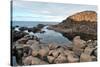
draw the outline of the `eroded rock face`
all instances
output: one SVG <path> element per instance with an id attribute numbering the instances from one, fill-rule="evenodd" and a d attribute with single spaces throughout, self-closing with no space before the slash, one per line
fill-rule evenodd
<path id="1" fill-rule="evenodd" d="M 94 11 L 82 11 L 84 12 L 80 12 L 68 17 L 69 18 L 67 18 L 60 23 L 56 25 L 51 26 L 51 28 L 59 32 L 60 32 L 66 37 L 71 40 L 76 36 L 82 36 L 80 37 L 84 40 L 88 40 L 91 39 L 96 40 L 97 38 L 97 13 Z"/>

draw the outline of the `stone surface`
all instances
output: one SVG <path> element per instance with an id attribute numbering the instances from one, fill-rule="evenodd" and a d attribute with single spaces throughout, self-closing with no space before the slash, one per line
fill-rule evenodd
<path id="1" fill-rule="evenodd" d="M 88 62 L 92 61 L 92 59 L 90 55 L 83 53 L 82 53 L 80 57 L 80 62 Z"/>
<path id="2" fill-rule="evenodd" d="M 67 57 L 64 55 L 60 54 L 54 61 L 54 63 L 57 63 L 55 64 L 60 63 L 66 63 L 67 61 Z"/>
<path id="3" fill-rule="evenodd" d="M 49 63 L 53 63 L 55 58 L 52 56 L 47 56 Z"/>
<path id="4" fill-rule="evenodd" d="M 95 48 L 86 47 L 84 50 L 84 53 L 90 55 L 91 55 L 93 51 Z"/>
<path id="5" fill-rule="evenodd" d="M 73 55 L 70 55 L 70 53 L 67 57 L 68 62 L 71 63 L 79 62 L 79 58 L 77 56 Z"/>

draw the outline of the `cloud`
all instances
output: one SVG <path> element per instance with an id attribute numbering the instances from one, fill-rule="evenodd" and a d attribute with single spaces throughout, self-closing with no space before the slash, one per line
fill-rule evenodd
<path id="1" fill-rule="evenodd" d="M 94 5 L 85 5 L 73 4 L 69 4 L 55 3 L 49 3 L 41 2 L 27 1 L 22 1 L 14 0 L 13 3 L 13 20 L 23 20 L 21 21 L 25 20 L 29 21 L 27 20 L 32 21 L 57 21 L 57 22 L 62 20 L 66 17 L 75 13 L 78 11 L 78 12 L 86 10 L 92 10 L 96 11 L 97 7 Z"/>

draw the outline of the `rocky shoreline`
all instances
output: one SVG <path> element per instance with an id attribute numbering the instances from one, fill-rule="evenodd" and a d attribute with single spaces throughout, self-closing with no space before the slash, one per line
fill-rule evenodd
<path id="1" fill-rule="evenodd" d="M 67 45 L 63 45 L 55 43 L 48 43 L 50 44 L 41 43 L 38 37 L 31 35 L 29 35 L 25 34 L 24 36 L 13 42 L 12 47 L 12 57 L 15 56 L 16 58 L 16 65 L 14 66 L 25 65 L 35 65 L 42 64 L 40 65 L 45 64 L 50 64 L 65 63 L 70 63 L 85 62 L 97 61 L 97 40 L 90 40 L 86 41 L 81 39 L 81 36 L 75 36 L 72 41 L 72 44 L 69 45 L 65 44 Z M 14 61 L 13 59 L 12 62 Z"/>
<path id="2" fill-rule="evenodd" d="M 77 36 L 73 39 L 72 44 L 71 44 L 68 46 L 64 45 L 64 46 L 59 45 L 55 43 L 53 43 L 46 45 L 42 43 L 41 43 L 35 39 L 34 40 L 34 36 L 31 40 L 31 38 L 27 36 L 24 36 L 24 37 L 20 39 L 14 44 L 16 46 L 12 48 L 13 55 L 16 56 L 16 61 L 18 65 L 30 65 L 45 64 L 50 64 L 65 63 L 73 63 L 82 62 L 86 62 L 97 61 L 97 42 L 96 40 L 94 41 L 91 40 L 85 41 L 81 39 L 80 40 L 80 36 Z"/>
<path id="3" fill-rule="evenodd" d="M 54 30 L 63 34 L 63 36 L 67 37 L 72 43 L 68 45 L 64 45 L 56 43 L 42 43 L 38 37 L 33 34 L 38 32 L 42 33 L 45 33 L 45 31 L 41 31 L 41 30 L 45 25 L 40 24 L 36 27 L 31 28 L 23 27 L 19 28 L 17 25 L 16 27 L 20 29 L 15 29 L 15 27 L 12 27 L 12 41 L 11 54 L 12 58 L 13 56 L 17 59 L 15 60 L 13 60 L 13 57 L 11 63 L 15 61 L 16 61 L 16 64 L 14 66 L 27 65 L 50 64 L 67 63 L 71 63 L 84 62 L 88 62 L 97 61 L 97 21 L 95 19 L 90 21 L 89 21 L 91 18 L 86 19 L 86 21 L 84 20 L 84 16 L 81 18 L 83 19 L 77 19 L 78 21 L 74 20 L 76 19 L 70 19 L 72 18 L 76 18 L 81 17 L 78 15 L 78 17 L 75 14 L 74 16 L 76 17 L 71 16 L 71 18 L 68 18 L 66 19 L 61 23 L 57 25 L 51 25 L 47 28 L 53 30 Z M 85 14 L 87 15 L 93 13 L 91 14 L 96 15 L 95 12 L 87 11 L 84 13 L 83 11 L 83 14 L 79 13 L 79 14 L 84 15 Z M 13 66 L 13 64 L 11 65 Z"/>

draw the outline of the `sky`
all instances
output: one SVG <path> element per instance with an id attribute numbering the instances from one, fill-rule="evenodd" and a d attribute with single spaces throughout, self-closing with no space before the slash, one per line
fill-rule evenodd
<path id="1" fill-rule="evenodd" d="M 97 11 L 97 6 L 93 5 L 86 5 L 72 4 L 57 3 L 43 2 L 28 1 L 23 1 L 19 0 L 21 1 L 17 0 L 13 0 L 12 13 L 12 18 L 13 16 L 12 20 L 15 21 L 39 21 L 54 22 L 60 22 L 65 19 L 69 16 L 75 14 L 75 13 L 88 10 Z"/>

